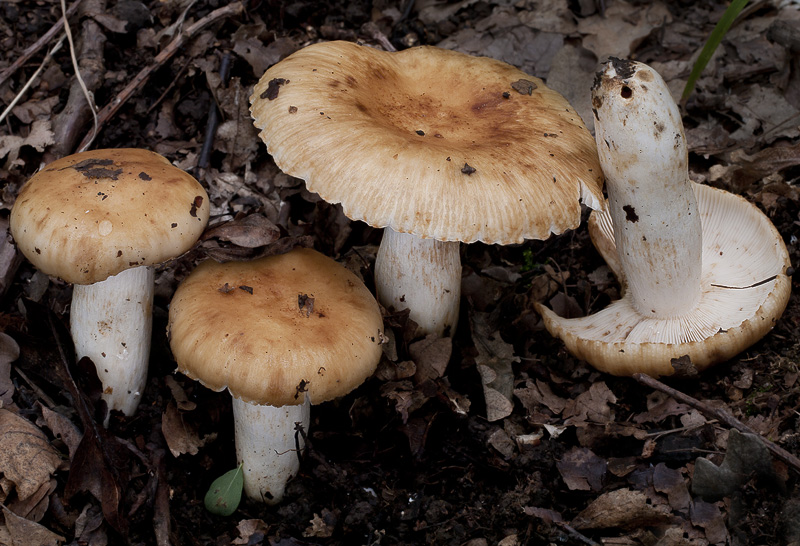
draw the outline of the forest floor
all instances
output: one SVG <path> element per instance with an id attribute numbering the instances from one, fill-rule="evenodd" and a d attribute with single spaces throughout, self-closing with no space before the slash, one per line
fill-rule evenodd
<path id="1" fill-rule="evenodd" d="M 592 246 L 584 225 L 563 235 L 517 245 L 462 245 L 463 291 L 460 321 L 453 341 L 415 339 L 402 313 L 385 316 L 390 342 L 376 374 L 351 394 L 312 409 L 307 451 L 281 505 L 268 506 L 245 500 L 229 518 L 210 514 L 202 502 L 212 480 L 235 467 L 230 394 L 212 392 L 175 371 L 166 336 L 167 306 L 178 283 L 205 255 L 250 257 L 297 237 L 361 274 L 369 288 L 380 231 L 348 218 L 276 168 L 252 125 L 247 103 L 253 86 L 269 65 L 318 40 L 349 39 L 382 48 L 434 45 L 510 62 L 564 94 L 591 126 L 590 87 L 600 62 L 611 56 L 645 61 L 660 72 L 678 97 L 701 47 L 727 6 L 725 2 L 586 0 L 486 0 L 393 2 L 248 0 L 245 4 L 186 0 L 83 0 L 70 17 L 76 55 L 96 102 L 104 113 L 93 148 L 141 147 L 154 150 L 196 176 L 209 191 L 213 223 L 259 213 L 279 227 L 281 239 L 244 248 L 215 237 L 158 270 L 150 374 L 143 401 L 133 418 L 114 414 L 107 429 L 89 424 L 82 405 L 97 398 L 90 374 L 69 362 L 68 312 L 71 286 L 35 271 L 5 238 L 0 247 L 0 517 L 0 545 L 194 544 L 349 545 L 445 544 L 470 546 L 531 544 L 612 545 L 800 544 L 800 468 L 767 452 L 757 436 L 732 431 L 739 424 L 796 457 L 800 455 L 800 306 L 796 293 L 772 332 L 743 353 L 698 375 L 663 380 L 698 402 L 681 401 L 636 380 L 602 374 L 574 357 L 546 332 L 532 305 L 537 301 L 592 314 L 620 295 L 608 269 Z M 794 264 L 800 263 L 800 10 L 795 2 L 751 1 L 732 27 L 683 108 L 692 178 L 741 195 L 764 211 L 782 235 Z M 26 91 L 21 92 L 61 33 L 15 68 L 11 64 L 58 22 L 62 5 L 50 0 L 2 0 L 0 10 L 0 107 L 20 99 L 0 126 L 0 226 L 5 229 L 19 188 L 43 164 L 76 151 L 93 128 L 65 42 Z M 210 110 L 219 105 L 220 124 L 208 154 L 202 151 Z M 721 467 L 703 470 L 703 489 L 695 462 L 703 456 Z M 504 380 L 488 385 L 491 372 Z"/>

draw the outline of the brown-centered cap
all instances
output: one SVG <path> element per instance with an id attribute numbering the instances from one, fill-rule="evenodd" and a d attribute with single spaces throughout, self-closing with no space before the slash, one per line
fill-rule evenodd
<path id="1" fill-rule="evenodd" d="M 373 373 L 380 358 L 383 323 L 378 305 L 371 293 L 355 275 L 333 260 L 311 249 L 296 249 L 286 254 L 267 257 L 249 262 L 204 262 L 180 284 L 170 306 L 169 333 L 172 351 L 181 372 L 216 391 L 228 388 L 234 396 L 250 403 L 278 406 L 303 404 L 306 391 L 312 403 L 319 403 L 348 393 Z"/>
<path id="2" fill-rule="evenodd" d="M 637 311 L 628 293 L 604 309 L 590 316 L 572 319 L 562 318 L 541 304 L 536 306 L 551 334 L 562 339 L 570 353 L 588 362 L 600 370 L 616 375 L 629 375 L 640 372 L 655 376 L 670 375 L 676 371 L 671 360 L 687 354 L 697 370 L 729 359 L 759 340 L 773 327 L 785 308 L 790 295 L 791 279 L 786 275 L 790 264 L 788 252 L 780 235 L 768 218 L 757 208 L 740 196 L 700 184 L 693 184 L 703 228 L 703 253 L 700 302 L 681 316 L 662 318 L 645 317 Z M 592 240 L 625 289 L 625 280 L 617 254 L 610 214 L 606 211 L 594 211 L 589 223 Z"/>
<path id="3" fill-rule="evenodd" d="M 76 284 L 93 284 L 135 266 L 154 265 L 182 254 L 194 244 L 206 226 L 209 216 L 209 204 L 206 192 L 195 179 L 160 155 L 143 149 L 109 149 L 83 152 L 56 160 L 34 175 L 22 188 L 12 209 L 10 223 L 12 233 L 20 250 L 40 271 Z"/>
<path id="4" fill-rule="evenodd" d="M 270 68 L 255 87 L 250 110 L 262 138 L 280 169 L 306 181 L 308 188 L 329 202 L 340 203 L 349 218 L 437 240 L 510 244 L 531 238 L 541 239 L 577 226 L 581 220 L 579 198 L 594 208 L 602 202 L 602 178 L 595 143 L 578 114 L 561 95 L 545 86 L 542 81 L 500 61 L 427 46 L 389 53 L 347 42 L 328 42 L 308 46 Z"/>

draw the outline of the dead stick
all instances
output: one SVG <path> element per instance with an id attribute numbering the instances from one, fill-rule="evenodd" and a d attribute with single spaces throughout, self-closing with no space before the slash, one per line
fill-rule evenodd
<path id="1" fill-rule="evenodd" d="M 217 9 L 188 27 L 171 41 L 154 59 L 153 63 L 141 70 L 117 96 L 98 113 L 98 132 L 117 112 L 138 89 L 145 84 L 153 72 L 163 65 L 169 59 L 183 46 L 185 42 L 199 31 L 217 20 L 242 13 L 244 8 L 241 2 L 235 2 Z M 88 134 L 76 149 L 82 149 L 92 136 Z"/>
<path id="2" fill-rule="evenodd" d="M 18 59 L 0 73 L 0 86 L 17 70 L 24 64 L 40 49 L 46 44 L 50 42 L 55 35 L 63 28 L 64 22 L 64 17 L 59 17 L 58 21 L 41 37 L 33 44 L 23 51 Z M 67 19 L 76 11 L 82 0 L 75 0 L 66 11 Z"/>
<path id="3" fill-rule="evenodd" d="M 752 434 L 761 439 L 769 451 L 776 457 L 800 473 L 800 459 L 769 440 L 765 438 L 723 409 L 713 407 L 705 403 L 668 386 L 661 382 L 645 374 L 637 373 L 632 376 L 636 381 L 653 389 L 663 392 L 678 401 L 686 404 L 696 409 L 705 415 L 716 419 L 720 422 L 743 433 Z"/>

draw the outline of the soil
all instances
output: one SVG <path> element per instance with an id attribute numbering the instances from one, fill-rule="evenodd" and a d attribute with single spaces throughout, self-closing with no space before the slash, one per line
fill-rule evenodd
<path id="1" fill-rule="evenodd" d="M 658 69 L 678 96 L 702 45 L 727 6 L 723 2 L 521 1 L 315 2 L 247 1 L 245 5 L 174 0 L 84 0 L 70 20 L 78 59 L 98 106 L 120 103 L 102 122 L 91 148 L 141 147 L 156 151 L 199 178 L 212 200 L 212 226 L 231 220 L 244 230 L 209 233 L 193 251 L 158 268 L 149 382 L 135 416 L 114 415 L 103 429 L 98 383 L 90 362 L 73 362 L 67 326 L 71 286 L 39 273 L 7 243 L 0 249 L 0 329 L 6 333 L 0 353 L 0 499 L 3 509 L 0 544 L 325 544 L 443 544 L 479 546 L 491 544 L 758 545 L 800 544 L 800 469 L 766 451 L 762 439 L 800 457 L 800 405 L 799 356 L 800 302 L 793 294 L 781 319 L 766 337 L 734 358 L 705 371 L 662 380 L 699 402 L 695 408 L 630 378 L 604 375 L 571 355 L 547 333 L 533 307 L 535 301 L 579 315 L 595 312 L 619 296 L 619 289 L 584 229 L 508 247 L 477 243 L 462 246 L 463 292 L 460 320 L 453 341 L 417 338 L 405 312 L 384 314 L 389 342 L 377 372 L 351 394 L 313 408 L 300 470 L 277 507 L 243 500 L 231 517 L 212 515 L 202 501 L 212 481 L 236 466 L 230 394 L 212 392 L 175 371 L 166 334 L 169 301 L 178 283 L 204 258 L 245 259 L 309 245 L 349 266 L 373 291 L 372 272 L 381 230 L 353 221 L 277 169 L 252 127 L 247 104 L 251 89 L 266 68 L 301 47 L 322 40 L 357 40 L 380 48 L 437 45 L 504 60 L 542 78 L 569 98 L 587 122 L 589 87 L 600 62 L 610 55 L 647 62 Z M 800 232 L 800 72 L 797 5 L 778 1 L 751 3 L 739 16 L 683 106 L 692 179 L 742 195 L 772 219 L 796 265 Z M 0 3 L 0 101 L 7 106 L 19 92 L 20 100 L 0 127 L 0 221 L 5 223 L 20 187 L 42 164 L 73 152 L 92 130 L 65 41 L 26 93 L 21 91 L 59 35 L 9 74 L 1 72 L 59 20 L 59 3 L 13 0 Z M 56 460 L 43 472 L 30 444 L 17 441 L 20 429 L 44 442 L 35 453 L 56 453 Z M 723 409 L 755 434 L 739 434 L 712 412 Z M 486 389 L 486 370 L 504 377 L 504 394 Z M 182 31 L 189 34 L 170 57 L 157 58 Z M 193 24 L 227 6 L 230 11 L 199 29 Z M 211 141 L 205 131 L 213 116 L 221 122 Z M 33 484 L 23 496 L 22 476 Z M 149 78 L 134 79 L 149 66 Z"/>

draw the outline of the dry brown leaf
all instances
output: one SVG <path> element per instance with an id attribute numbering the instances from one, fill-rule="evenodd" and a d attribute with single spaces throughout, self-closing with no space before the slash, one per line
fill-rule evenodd
<path id="1" fill-rule="evenodd" d="M 303 536 L 307 537 L 328 538 L 332 536 L 336 526 L 338 518 L 334 512 L 326 508 L 322 510 L 321 514 L 315 513 L 308 528 L 303 532 Z"/>
<path id="2" fill-rule="evenodd" d="M 50 479 L 48 483 L 43 484 L 36 492 L 24 500 L 16 499 L 6 506 L 14 513 L 31 521 L 39 522 L 43 518 L 49 507 L 49 497 L 55 490 L 58 482 L 54 479 Z"/>
<path id="3" fill-rule="evenodd" d="M 213 226 L 204 232 L 201 239 L 206 240 L 214 238 L 230 242 L 238 246 L 249 248 L 255 248 L 267 245 L 277 240 L 281 234 L 279 228 L 262 214 L 255 213 Z"/>
<path id="4" fill-rule="evenodd" d="M 2 508 L 5 519 L 5 523 L 11 542 L 8 546 L 57 546 L 60 542 L 65 542 L 65 538 L 54 533 L 38 523 L 26 519 L 18 516 L 4 507 Z"/>
<path id="5" fill-rule="evenodd" d="M 603 60 L 610 56 L 614 56 L 622 58 L 630 58 L 633 51 L 654 29 L 671 21 L 672 17 L 666 5 L 661 2 L 650 2 L 634 6 L 621 0 L 617 0 L 608 6 L 603 15 L 596 15 L 580 20 L 578 24 L 578 31 L 582 34 L 586 35 L 583 40 L 583 46 L 594 52 L 598 59 Z"/>
<path id="6" fill-rule="evenodd" d="M 55 436 L 60 437 L 67 447 L 71 458 L 74 454 L 82 438 L 82 434 L 72 421 L 60 413 L 51 410 L 45 406 L 41 406 L 42 415 L 46 425 L 52 432 Z"/>
<path id="7" fill-rule="evenodd" d="M 578 529 L 597 529 L 614 528 L 635 529 L 666 522 L 672 518 L 669 507 L 662 505 L 653 505 L 648 502 L 648 497 L 644 492 L 627 489 L 619 489 L 601 495 L 591 503 L 573 519 L 572 526 Z"/>
<path id="8" fill-rule="evenodd" d="M 666 494 L 668 498 L 671 508 L 675 511 L 683 511 L 688 510 L 691 502 L 691 498 L 687 486 L 687 481 L 681 469 L 672 469 L 668 467 L 663 463 L 658 463 L 653 472 L 653 487 L 657 492 Z"/>
<path id="9" fill-rule="evenodd" d="M 599 491 L 602 487 L 607 468 L 607 461 L 594 454 L 590 449 L 581 447 L 572 447 L 556 464 L 558 470 L 567 486 L 570 490 Z"/>
<path id="10" fill-rule="evenodd" d="M 23 500 L 36 492 L 43 484 L 48 483 L 52 474 L 60 464 L 61 460 L 59 454 L 50 444 L 42 431 L 27 420 L 5 409 L 0 409 L 0 443 L 3 447 L 0 451 L 0 471 L 9 479 L 15 483 L 18 497 Z"/>
<path id="11" fill-rule="evenodd" d="M 170 401 L 167 406 L 165 411 L 162 415 L 162 433 L 173 456 L 177 457 L 183 454 L 196 455 L 201 447 L 208 441 L 208 436 L 201 439 L 198 434 L 196 429 L 185 421 L 181 412 L 174 401 Z"/>
<path id="12" fill-rule="evenodd" d="M 14 339 L 4 333 L 0 332 L 0 408 L 10 406 L 13 402 L 12 397 L 15 389 L 10 377 L 11 363 L 17 359 L 21 353 L 18 345 Z"/>
<path id="13" fill-rule="evenodd" d="M 592 383 L 589 389 L 572 400 L 568 400 L 565 408 L 562 414 L 565 419 L 564 425 L 582 426 L 587 423 L 602 424 L 612 423 L 615 417 L 614 410 L 608 405 L 616 402 L 617 398 L 603 381 Z"/>
<path id="14" fill-rule="evenodd" d="M 232 544 L 238 545 L 257 544 L 262 542 L 269 528 L 267 524 L 262 519 L 246 519 L 239 522 L 237 526 L 239 537 L 233 540 Z"/>
<path id="15" fill-rule="evenodd" d="M 690 518 L 693 525 L 704 528 L 707 540 L 711 544 L 729 544 L 729 535 L 725 523 L 725 519 L 718 505 L 704 502 L 698 499 L 693 502 L 690 508 Z"/>
<path id="16" fill-rule="evenodd" d="M 20 153 L 20 149 L 24 146 L 31 146 L 40 152 L 44 151 L 45 147 L 54 143 L 54 135 L 51 129 L 51 124 L 50 120 L 37 120 L 32 123 L 28 136 L 23 138 L 15 135 L 10 135 L 0 136 L 0 160 L 4 157 L 8 156 L 8 163 L 16 161 Z"/>
<path id="17" fill-rule="evenodd" d="M 409 352 L 416 366 L 416 370 L 414 379 L 417 384 L 421 384 L 429 380 L 433 380 L 443 376 L 450 359 L 452 352 L 452 342 L 451 338 L 444 338 L 438 337 L 434 334 L 430 334 L 425 338 L 409 345 Z"/>

